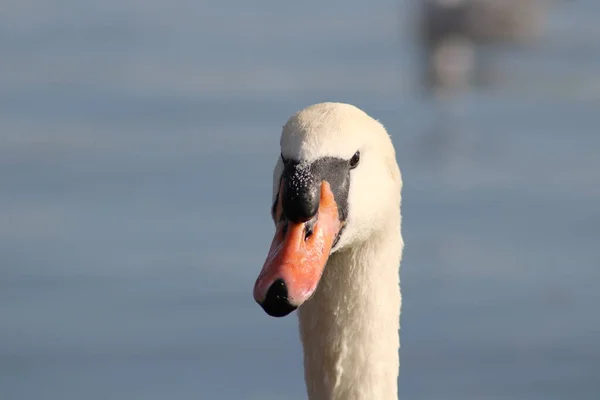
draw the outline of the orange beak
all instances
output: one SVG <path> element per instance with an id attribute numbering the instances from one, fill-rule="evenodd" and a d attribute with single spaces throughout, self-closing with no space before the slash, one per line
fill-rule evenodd
<path id="1" fill-rule="evenodd" d="M 339 220 L 338 209 L 333 193 L 328 182 L 323 181 L 321 185 L 320 200 L 317 215 L 310 221 L 302 223 L 295 223 L 281 217 L 283 212 L 281 195 L 278 201 L 275 214 L 276 230 L 267 258 L 254 286 L 254 298 L 270 316 L 280 317 L 287 315 L 311 297 L 316 289 L 330 254 L 334 241 L 340 230 L 342 225 Z"/>

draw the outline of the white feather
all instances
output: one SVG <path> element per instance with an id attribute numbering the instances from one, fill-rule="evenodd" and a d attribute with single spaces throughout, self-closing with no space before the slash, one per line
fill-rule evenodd
<path id="1" fill-rule="evenodd" d="M 300 332 L 304 353 L 305 380 L 309 400 L 386 400 L 397 399 L 397 381 L 399 369 L 399 336 L 401 299 L 399 270 L 403 247 L 400 212 L 402 180 L 391 139 L 381 124 L 356 107 L 340 103 L 321 103 L 306 108 L 293 115 L 284 126 L 281 137 L 281 150 L 284 157 L 308 162 L 327 156 L 350 159 L 358 149 L 361 153 L 359 166 L 352 171 L 348 202 L 348 216 L 342 237 L 329 259 L 318 287 L 313 297 L 298 309 Z M 273 172 L 273 200 L 276 196 L 283 165 L 279 158 Z"/>

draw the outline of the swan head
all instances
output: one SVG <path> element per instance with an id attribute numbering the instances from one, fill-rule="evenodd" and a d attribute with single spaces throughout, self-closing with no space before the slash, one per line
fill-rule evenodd
<path id="1" fill-rule="evenodd" d="M 254 298 L 269 315 L 277 317 L 288 315 L 313 295 L 329 258 L 332 254 L 368 241 L 378 233 L 385 233 L 398 212 L 402 182 L 391 139 L 383 126 L 364 112 L 352 105 L 340 103 L 320 103 L 308 107 L 294 114 L 283 127 L 280 143 L 281 149 L 273 172 L 273 191 L 271 213 L 276 230 L 267 258 L 254 286 Z"/>

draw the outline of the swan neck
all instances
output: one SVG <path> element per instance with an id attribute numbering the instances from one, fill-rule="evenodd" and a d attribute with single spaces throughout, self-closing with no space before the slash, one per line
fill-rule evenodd
<path id="1" fill-rule="evenodd" d="M 397 382 L 399 369 L 399 338 L 401 298 L 399 282 L 399 267 L 403 246 L 400 230 L 396 228 L 371 239 L 366 243 L 332 255 L 328 263 L 315 295 L 298 310 L 300 334 L 304 351 L 305 379 L 309 400 L 398 400 Z"/>

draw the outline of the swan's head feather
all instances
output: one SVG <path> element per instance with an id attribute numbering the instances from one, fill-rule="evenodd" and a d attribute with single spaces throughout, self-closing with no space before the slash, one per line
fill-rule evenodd
<path id="1" fill-rule="evenodd" d="M 399 210 L 402 181 L 391 140 L 383 125 L 353 105 L 338 103 L 320 103 L 303 109 L 291 117 L 283 127 L 280 142 L 282 153 L 278 156 L 273 175 L 272 216 L 276 226 L 276 232 L 264 266 L 254 288 L 254 298 L 271 316 L 285 316 L 313 295 L 331 254 L 371 240 L 379 233 L 378 238 L 382 237 L 399 224 Z"/>
<path id="2" fill-rule="evenodd" d="M 278 157 L 273 176 L 273 202 L 278 194 L 279 184 L 284 167 L 283 159 L 292 160 L 310 164 L 322 159 L 332 158 L 350 161 L 358 150 L 360 157 L 358 165 L 350 171 L 347 199 L 347 214 L 343 233 L 333 251 L 352 245 L 358 241 L 367 240 L 374 230 L 388 225 L 387 220 L 398 208 L 398 202 L 402 185 L 402 180 L 396 157 L 395 150 L 389 135 L 383 125 L 360 109 L 350 104 L 327 102 L 310 106 L 294 114 L 283 127 L 280 141 L 282 157 Z M 342 175 L 348 171 L 341 169 L 335 172 Z"/>

